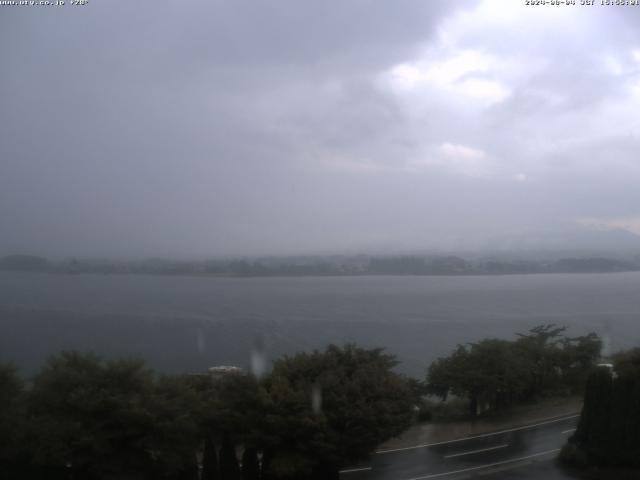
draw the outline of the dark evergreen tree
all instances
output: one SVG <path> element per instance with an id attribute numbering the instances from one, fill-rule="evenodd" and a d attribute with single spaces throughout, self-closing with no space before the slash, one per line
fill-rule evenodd
<path id="1" fill-rule="evenodd" d="M 640 348 L 627 352 L 623 352 L 614 356 L 614 370 L 604 367 L 597 368 L 589 377 L 585 394 L 583 410 L 576 432 L 570 439 L 568 444 L 563 450 L 561 458 L 567 463 L 580 466 L 640 467 Z"/>
<path id="2" fill-rule="evenodd" d="M 605 448 L 607 447 L 610 435 L 613 382 L 611 373 L 604 369 L 597 369 L 589 378 L 586 385 L 583 407 L 579 423 L 575 433 L 572 438 L 578 446 L 586 448 L 590 457 L 597 458 L 606 456 Z"/>
<path id="3" fill-rule="evenodd" d="M 24 398 L 23 383 L 16 373 L 16 368 L 12 365 L 0 364 L 0 478 L 12 478 L 25 477 L 24 467 L 29 463 L 26 448 L 25 430 L 27 426 L 27 421 L 24 409 Z"/>
<path id="4" fill-rule="evenodd" d="M 273 473 L 271 465 L 272 465 L 273 453 L 272 449 L 267 448 L 263 450 L 262 458 L 259 465 L 260 467 L 260 480 L 273 480 L 277 477 Z"/>
<path id="5" fill-rule="evenodd" d="M 195 454 L 187 456 L 183 460 L 183 464 L 179 471 L 175 474 L 174 478 L 177 480 L 199 480 L 198 467 L 197 459 Z"/>
<path id="6" fill-rule="evenodd" d="M 154 423 L 150 410 L 153 382 L 152 374 L 138 361 L 120 361 L 106 362 L 92 355 L 68 351 L 50 359 L 43 370 L 35 378 L 29 397 L 29 412 L 31 428 L 39 434 L 34 436 L 34 463 L 48 469 L 56 469 L 69 463 L 76 478 L 97 478 L 104 475 L 141 474 L 150 470 L 152 462 L 150 436 Z"/>
<path id="7" fill-rule="evenodd" d="M 260 477 L 259 474 L 258 452 L 256 448 L 250 447 L 245 447 L 242 457 L 242 480 L 259 480 Z"/>
<path id="8" fill-rule="evenodd" d="M 366 350 L 350 344 L 343 347 L 331 345 L 324 352 L 302 353 L 276 361 L 271 375 L 266 382 L 269 402 L 267 408 L 265 430 L 272 435 L 264 440 L 273 453 L 268 460 L 268 474 L 275 478 L 312 478 L 322 471 L 324 478 L 333 478 L 342 466 L 364 458 L 380 443 L 400 433 L 410 424 L 413 417 L 413 396 L 411 387 L 405 378 L 393 372 L 395 358 L 379 349 Z"/>
<path id="9" fill-rule="evenodd" d="M 43 472 L 43 477 L 52 478 L 61 468 L 77 478 L 129 478 L 151 476 L 162 478 L 193 478 L 198 439 L 194 413 L 199 410 L 197 398 L 182 377 L 164 377 L 157 379 L 140 361 L 126 360 L 106 362 L 92 355 L 73 352 L 66 352 L 52 358 L 35 379 L 26 402 L 29 416 L 30 446 L 33 467 Z"/>
<path id="10" fill-rule="evenodd" d="M 215 443 L 210 435 L 208 435 L 205 440 L 204 446 L 203 459 L 202 480 L 216 480 L 220 479 L 218 461 L 218 457 Z"/>
<path id="11" fill-rule="evenodd" d="M 220 454 L 220 478 L 223 480 L 240 480 L 240 470 L 236 454 L 235 447 L 227 434 L 223 439 Z"/>

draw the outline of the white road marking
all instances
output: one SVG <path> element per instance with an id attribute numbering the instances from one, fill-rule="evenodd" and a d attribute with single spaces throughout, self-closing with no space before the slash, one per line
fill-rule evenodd
<path id="1" fill-rule="evenodd" d="M 534 428 L 540 426 L 559 422 L 579 417 L 579 414 L 573 415 L 561 418 L 543 421 L 535 424 L 503 430 L 501 431 L 482 434 L 467 437 L 446 441 L 418 445 L 407 447 L 380 450 L 375 452 L 377 454 L 383 454 L 429 447 L 449 444 L 475 439 L 484 438 L 496 435 Z"/>
<path id="2" fill-rule="evenodd" d="M 550 454 L 559 452 L 561 449 L 554 449 L 523 457 L 516 458 L 484 465 L 462 469 L 454 471 L 445 472 L 434 474 L 430 474 L 418 477 L 414 477 L 407 480 L 423 480 L 447 476 L 462 473 L 498 466 L 510 463 L 513 463 Z"/>
<path id="3" fill-rule="evenodd" d="M 485 452 L 508 447 L 510 445 L 506 444 L 502 445 L 475 450 L 444 456 L 445 459 L 463 456 L 465 455 L 469 455 L 477 453 Z"/>
<path id="4" fill-rule="evenodd" d="M 356 468 L 341 470 L 338 472 L 341 474 L 351 473 L 363 471 L 368 471 L 372 470 L 372 467 L 368 467 Z"/>
<path id="5" fill-rule="evenodd" d="M 572 429 L 565 430 L 561 432 L 561 434 L 565 434 L 573 432 L 577 429 L 576 428 L 572 428 Z"/>

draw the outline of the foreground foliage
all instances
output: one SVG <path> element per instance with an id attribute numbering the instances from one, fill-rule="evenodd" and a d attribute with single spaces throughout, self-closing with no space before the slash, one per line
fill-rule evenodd
<path id="1" fill-rule="evenodd" d="M 137 360 L 105 361 L 90 354 L 65 352 L 53 357 L 26 388 L 13 367 L 0 365 L 0 478 L 43 479 L 197 479 L 200 461 L 202 479 L 245 480 L 259 479 L 337 478 L 339 466 L 367 455 L 379 443 L 399 433 L 410 424 L 412 416 L 411 388 L 407 380 L 392 371 L 396 361 L 380 349 L 366 350 L 348 344 L 344 347 L 329 346 L 325 351 L 297 355 L 276 360 L 272 373 L 260 381 L 251 375 L 229 374 L 217 379 L 207 375 L 159 377 Z"/>
<path id="2" fill-rule="evenodd" d="M 266 418 L 268 425 L 267 431 L 286 432 L 271 443 L 274 453 L 271 459 L 271 471 L 281 477 L 291 464 L 296 464 L 304 474 L 303 478 L 337 478 L 336 465 L 344 465 L 364 457 L 383 441 L 399 434 L 411 424 L 413 402 L 409 382 L 391 371 L 397 363 L 391 355 L 384 354 L 381 349 L 365 350 L 349 345 L 344 348 L 330 346 L 324 353 L 299 354 L 293 357 L 285 357 L 275 363 L 273 372 L 266 384 L 269 401 Z"/>
<path id="3" fill-rule="evenodd" d="M 470 415 L 474 415 L 485 410 L 499 410 L 517 403 L 536 399 L 542 396 L 580 391 L 590 370 L 599 357 L 602 346 L 600 338 L 594 333 L 574 338 L 563 336 L 566 328 L 553 325 L 542 325 L 532 329 L 526 334 L 519 334 L 516 340 L 487 339 L 466 345 L 460 345 L 447 357 L 437 359 L 429 368 L 427 379 L 428 392 L 446 400 L 450 393 L 469 400 Z"/>
<path id="4" fill-rule="evenodd" d="M 614 355 L 614 371 L 604 368 L 599 368 L 592 373 L 587 383 L 583 409 L 577 429 L 562 453 L 562 457 L 566 463 L 577 466 L 640 467 L 640 349 L 634 349 Z"/>

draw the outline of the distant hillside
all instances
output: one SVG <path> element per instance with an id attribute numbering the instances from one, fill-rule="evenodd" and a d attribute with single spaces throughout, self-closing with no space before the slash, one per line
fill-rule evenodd
<path id="1" fill-rule="evenodd" d="M 632 256 L 640 254 L 640 236 L 624 229 L 605 229 L 580 226 L 569 226 L 546 231 L 534 232 L 497 236 L 491 238 L 477 249 L 507 255 L 517 253 L 536 252 L 537 255 L 564 256 L 570 255 L 583 256 L 603 256 L 607 257 Z"/>
<path id="2" fill-rule="evenodd" d="M 21 271 L 47 271 L 50 267 L 50 265 L 46 258 L 32 255 L 17 254 L 4 257 L 5 258 L 0 259 L 0 269 L 4 270 Z"/>
<path id="3" fill-rule="evenodd" d="M 362 275 L 489 275 L 551 273 L 600 273 L 634 271 L 640 270 L 640 257 L 622 258 L 611 258 L 599 256 L 574 256 L 555 259 L 522 259 L 499 255 L 483 257 L 465 258 L 453 255 L 441 256 L 423 255 L 374 256 L 301 257 L 265 258 L 197 261 L 152 260 L 124 262 L 101 260 L 71 260 L 55 262 L 39 257 L 24 255 L 13 255 L 0 260 L 0 270 L 25 271 L 34 271 L 70 274 L 92 273 L 111 274 L 194 275 L 233 276 L 339 276 Z"/>

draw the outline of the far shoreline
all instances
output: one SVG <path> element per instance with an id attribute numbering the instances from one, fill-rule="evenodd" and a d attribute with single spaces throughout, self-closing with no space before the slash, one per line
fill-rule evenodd
<path id="1" fill-rule="evenodd" d="M 324 274 L 320 273 L 298 274 L 250 274 L 182 272 L 178 273 L 132 272 L 100 272 L 96 271 L 78 272 L 72 272 L 45 270 L 16 270 L 0 269 L 0 274 L 47 274 L 53 276 L 122 276 L 175 277 L 213 278 L 236 279 L 279 278 L 339 278 L 362 277 L 451 277 L 455 278 L 466 277 L 496 277 L 521 276 L 568 275 L 594 275 L 640 273 L 640 269 L 635 269 L 615 271 L 586 271 L 582 272 L 560 271 L 536 272 L 505 272 L 501 273 L 479 272 L 451 273 L 420 273 L 414 274 L 404 273 L 377 273 L 373 272 L 359 273 L 330 273 Z"/>

